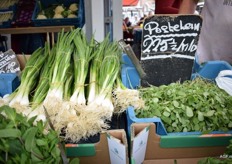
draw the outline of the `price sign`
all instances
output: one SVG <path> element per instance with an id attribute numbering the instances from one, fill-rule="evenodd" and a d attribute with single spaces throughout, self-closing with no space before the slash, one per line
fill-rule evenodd
<path id="1" fill-rule="evenodd" d="M 142 41 L 141 62 L 143 68 L 147 76 L 141 79 L 141 85 L 146 86 L 150 84 L 152 85 L 159 86 L 164 84 L 166 85 L 178 81 L 182 82 L 191 78 L 191 74 L 197 48 L 198 40 L 202 24 L 202 18 L 198 15 L 154 15 L 145 19 L 143 27 Z"/>
<path id="2" fill-rule="evenodd" d="M 19 73 L 20 71 L 20 65 L 17 59 L 15 52 L 11 49 L 9 49 L 9 50 L 3 53 L 4 52 L 0 52 L 0 73 Z"/>

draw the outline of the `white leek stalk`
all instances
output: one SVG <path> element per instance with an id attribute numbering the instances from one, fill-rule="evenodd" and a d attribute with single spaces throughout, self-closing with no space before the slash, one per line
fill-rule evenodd
<path id="1" fill-rule="evenodd" d="M 74 31 L 64 33 L 64 31 L 63 31 L 59 33 L 58 34 L 58 39 L 56 45 L 56 51 L 54 65 L 52 72 L 52 76 L 49 90 L 47 95 L 44 101 L 44 105 L 46 108 L 48 112 L 49 116 L 54 117 L 59 111 L 62 108 L 63 98 L 64 83 L 66 79 L 66 75 L 70 66 L 71 55 L 73 52 L 73 39 L 75 36 L 76 32 Z"/>
<path id="2" fill-rule="evenodd" d="M 87 109 L 90 110 L 96 110 L 95 114 L 96 114 L 105 119 L 111 119 L 111 117 L 113 113 L 114 107 L 113 109 L 112 96 L 112 90 L 116 79 L 120 70 L 120 61 L 118 55 L 121 51 L 116 43 L 112 43 L 106 46 L 104 53 L 104 58 L 99 69 L 99 71 L 97 75 L 98 79 L 97 78 L 98 88 L 98 93 L 96 93 L 94 101 L 89 103 Z M 93 109 L 96 108 L 98 109 Z"/>
<path id="3" fill-rule="evenodd" d="M 77 109 L 85 108 L 86 104 L 85 85 L 86 79 L 89 69 L 89 64 L 93 54 L 94 43 L 94 39 L 92 38 L 90 42 L 90 45 L 87 41 L 85 34 L 80 30 L 78 34 L 74 39 L 74 42 L 76 50 L 73 54 L 74 62 L 74 80 L 75 86 L 74 91 L 70 99 L 70 103 L 71 102 L 76 105 L 77 105 Z"/>
<path id="4" fill-rule="evenodd" d="M 18 87 L 17 91 L 14 96 L 14 98 L 10 101 L 9 106 L 13 107 L 17 110 L 16 111 L 27 115 L 28 110 L 25 109 L 29 108 L 29 96 L 30 92 L 34 89 L 37 83 L 37 79 L 39 75 L 41 67 L 42 67 L 46 58 L 46 55 L 44 55 L 44 48 L 38 48 L 31 56 L 26 64 L 26 65 L 22 73 L 20 86 Z"/>
<path id="5" fill-rule="evenodd" d="M 114 97 L 113 97 L 115 109 L 114 112 L 115 113 L 119 114 L 125 111 L 129 106 L 133 106 L 136 109 L 142 109 L 144 106 L 144 102 L 141 98 L 139 94 L 139 91 L 134 89 L 130 89 L 126 88 L 122 82 L 120 77 L 118 75 L 116 82 L 116 86 L 113 92 L 114 93 Z"/>

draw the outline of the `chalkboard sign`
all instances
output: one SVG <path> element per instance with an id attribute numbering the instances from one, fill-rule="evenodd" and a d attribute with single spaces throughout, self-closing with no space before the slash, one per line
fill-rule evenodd
<path id="1" fill-rule="evenodd" d="M 195 53 L 197 49 L 197 45 L 200 32 L 202 24 L 202 18 L 198 15 L 155 15 L 145 19 L 143 27 L 142 41 L 141 45 L 142 49 L 141 54 L 141 64 L 147 76 L 141 79 L 141 85 L 144 86 L 153 85 L 157 86 L 170 84 L 170 83 L 179 81 L 182 82 L 191 78 L 192 69 L 195 57 Z"/>
<path id="2" fill-rule="evenodd" d="M 15 52 L 11 49 L 9 49 L 9 50 L 3 53 L 4 52 L 0 52 L 0 73 L 19 73 L 20 71 L 20 65 L 17 59 Z"/>

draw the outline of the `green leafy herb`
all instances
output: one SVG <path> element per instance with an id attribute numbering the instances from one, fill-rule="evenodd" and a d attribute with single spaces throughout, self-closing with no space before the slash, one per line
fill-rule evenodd
<path id="1" fill-rule="evenodd" d="M 0 163 L 58 163 L 61 161 L 60 150 L 57 145 L 59 141 L 59 137 L 58 137 L 56 132 L 52 130 L 49 130 L 46 135 L 45 130 L 46 125 L 42 121 L 38 122 L 36 126 L 33 123 L 35 118 L 28 119 L 20 114 L 16 113 L 16 111 L 8 106 L 2 106 L 0 109 L 0 151 Z"/>
<path id="2" fill-rule="evenodd" d="M 140 95 L 145 102 L 145 108 L 142 110 L 135 110 L 137 117 L 142 118 L 160 117 L 164 124 L 168 132 L 179 132 L 200 131 L 204 133 L 207 133 L 211 131 L 227 131 L 231 129 L 232 125 L 231 121 L 232 119 L 232 96 L 229 96 L 225 91 L 220 89 L 214 83 L 200 79 L 196 79 L 192 81 L 186 81 L 183 83 L 173 83 L 169 85 L 163 85 L 158 87 L 152 86 L 145 88 L 139 88 Z"/>

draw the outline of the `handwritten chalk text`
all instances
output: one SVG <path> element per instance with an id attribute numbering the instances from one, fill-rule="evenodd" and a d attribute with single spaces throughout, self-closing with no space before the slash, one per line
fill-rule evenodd
<path id="1" fill-rule="evenodd" d="M 182 40 L 180 44 L 177 44 L 175 38 L 157 38 L 154 36 L 146 36 L 148 37 L 144 40 L 143 45 L 145 48 L 143 51 L 143 53 L 158 52 L 172 51 L 177 52 L 187 52 L 185 51 L 193 52 L 197 49 L 197 45 L 195 45 L 195 39 L 192 39 L 191 42 L 187 42 L 185 38 Z"/>
<path id="2" fill-rule="evenodd" d="M 192 30 L 197 32 L 200 31 L 200 23 L 188 23 L 182 24 L 184 23 L 180 20 L 179 22 L 173 25 L 172 26 L 170 22 L 167 22 L 167 25 L 159 25 L 159 23 L 157 22 L 152 21 L 147 23 L 144 27 L 144 30 L 147 30 L 151 36 L 154 32 L 157 34 L 163 33 L 166 34 L 173 32 L 177 32 L 182 31 Z"/>

